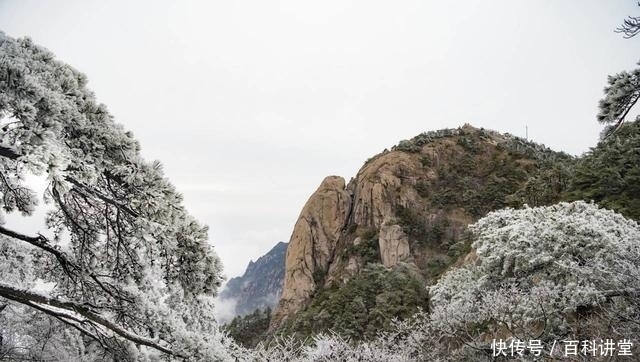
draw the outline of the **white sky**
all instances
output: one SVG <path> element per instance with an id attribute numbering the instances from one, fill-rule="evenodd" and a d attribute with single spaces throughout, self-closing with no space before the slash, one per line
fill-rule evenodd
<path id="1" fill-rule="evenodd" d="M 210 227 L 210 239 L 224 262 L 228 277 L 240 274 L 250 259 L 254 260 L 280 241 L 287 241 L 302 205 L 327 174 L 352 177 L 367 158 L 423 131 L 469 124 L 523 136 L 527 124 L 530 138 L 556 149 L 579 155 L 595 144 L 601 127 L 594 119 L 607 75 L 633 67 L 640 56 L 639 39 L 626 40 L 612 31 L 628 15 L 640 14 L 634 1 L 562 1 L 552 0 L 454 1 L 212 1 L 0 1 L 0 30 L 13 37 L 29 36 L 87 75 L 90 87 L 124 127 L 133 131 L 141 142 L 145 158 L 162 160 L 167 174 L 185 196 L 187 209 Z"/>

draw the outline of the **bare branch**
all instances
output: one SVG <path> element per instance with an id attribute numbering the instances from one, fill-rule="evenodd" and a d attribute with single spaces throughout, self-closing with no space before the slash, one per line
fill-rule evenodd
<path id="1" fill-rule="evenodd" d="M 13 238 L 24 241 L 45 251 L 55 256 L 58 261 L 65 272 L 70 278 L 72 275 L 71 268 L 76 269 L 80 268 L 68 258 L 65 253 L 49 243 L 48 239 L 42 235 L 39 235 L 35 237 L 25 235 L 12 230 L 7 229 L 0 225 L 0 234 Z"/>
<path id="2" fill-rule="evenodd" d="M 106 203 L 117 207 L 121 209 L 129 214 L 134 217 L 138 217 L 140 215 L 127 206 L 99 192 L 69 176 L 65 176 L 65 180 L 76 186 L 78 192 L 83 195 L 86 193 L 101 200 Z"/>
<path id="3" fill-rule="evenodd" d="M 0 146 L 0 156 L 3 157 L 8 158 L 13 160 L 17 159 L 20 155 L 10 148 L 5 146 Z"/>

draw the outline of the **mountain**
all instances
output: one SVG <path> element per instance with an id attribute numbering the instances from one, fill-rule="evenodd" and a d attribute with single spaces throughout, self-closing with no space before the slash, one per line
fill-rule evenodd
<path id="1" fill-rule="evenodd" d="M 420 309 L 428 309 L 428 299 L 424 286 L 435 283 L 443 272 L 456 265 L 473 262 L 467 226 L 490 211 L 510 207 L 547 205 L 559 201 L 570 180 L 570 168 L 576 162 L 573 157 L 518 137 L 466 125 L 459 128 L 423 133 L 371 158 L 347 184 L 341 176 L 326 177 L 304 206 L 294 227 L 287 252 L 283 293 L 270 322 L 271 332 L 288 332 L 306 335 L 329 329 L 353 338 L 372 336 L 389 326 L 393 318 L 407 318 Z"/>
<path id="2" fill-rule="evenodd" d="M 259 258 L 255 262 L 250 261 L 243 276 L 231 278 L 219 296 L 223 300 L 232 300 L 236 302 L 235 307 L 235 315 L 241 316 L 249 314 L 258 309 L 274 308 L 281 294 L 284 280 L 284 262 L 288 244 L 284 242 L 279 242 L 268 252 Z"/>

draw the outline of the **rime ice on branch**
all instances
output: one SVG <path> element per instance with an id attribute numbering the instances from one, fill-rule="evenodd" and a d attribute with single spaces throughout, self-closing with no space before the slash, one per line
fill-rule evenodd
<path id="1" fill-rule="evenodd" d="M 207 229 L 192 218 L 183 207 L 181 196 L 164 176 L 159 162 L 148 163 L 140 157 L 139 145 L 130 132 L 124 131 L 87 88 L 85 76 L 66 64 L 55 60 L 52 53 L 26 39 L 13 39 L 0 32 L 0 204 L 4 212 L 18 212 L 30 216 L 40 196 L 53 208 L 45 221 L 56 237 L 20 234 L 3 222 L 0 228 L 0 265 L 14 267 L 1 269 L 0 302 L 4 310 L 2 324 L 17 328 L 1 333 L 32 339 L 44 325 L 56 329 L 56 344 L 78 347 L 68 348 L 68 361 L 88 353 L 106 355 L 118 360 L 135 360 L 165 356 L 211 359 L 219 353 L 212 301 L 221 282 L 221 263 L 207 241 Z M 36 195 L 24 182 L 24 176 L 30 173 L 47 177 L 46 195 Z M 36 310 L 39 322 L 32 327 L 12 325 L 10 320 L 19 321 Z M 45 295 L 29 290 L 37 282 L 55 286 Z"/>

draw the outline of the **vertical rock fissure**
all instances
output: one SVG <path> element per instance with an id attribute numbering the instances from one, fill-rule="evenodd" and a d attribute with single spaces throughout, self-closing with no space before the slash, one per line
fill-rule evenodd
<path id="1" fill-rule="evenodd" d="M 347 186 L 347 191 L 349 198 L 348 210 L 342 230 L 343 232 L 347 230 L 348 230 L 349 226 L 353 224 L 354 222 L 354 208 L 356 193 L 357 192 L 355 189 L 352 191 L 348 190 Z"/>
<path id="2" fill-rule="evenodd" d="M 373 186 L 370 190 L 370 196 L 369 194 L 370 199 L 369 218 L 370 218 L 369 222 L 369 226 L 371 227 L 375 227 L 374 209 L 375 207 L 373 204 L 374 197 L 373 192 Z"/>
<path id="3" fill-rule="evenodd" d="M 316 280 L 317 270 L 317 264 L 316 247 L 318 239 L 314 232 L 314 225 L 316 224 L 314 219 L 311 219 L 311 222 L 309 224 L 309 230 L 311 242 L 310 248 L 312 267 L 306 264 L 306 259 L 305 263 L 307 270 L 309 270 L 311 279 L 317 287 L 318 281 Z"/>

